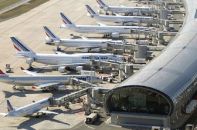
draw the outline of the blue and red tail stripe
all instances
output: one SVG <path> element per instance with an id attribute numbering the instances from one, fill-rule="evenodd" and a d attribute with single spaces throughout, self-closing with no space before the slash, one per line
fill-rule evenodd
<path id="1" fill-rule="evenodd" d="M 13 37 L 11 37 L 12 42 L 13 40 L 14 46 L 15 48 L 20 51 L 26 51 L 26 52 L 30 51 L 27 47 L 20 42 L 17 38 Z"/>
<path id="2" fill-rule="evenodd" d="M 97 2 L 100 6 L 101 7 L 105 7 L 107 5 L 101 0 L 96 0 Z"/>
<path id="3" fill-rule="evenodd" d="M 14 110 L 14 109 L 8 99 L 7 101 L 7 108 L 9 112 L 13 110 Z"/>
<path id="4" fill-rule="evenodd" d="M 85 5 L 87 9 L 87 11 L 91 14 L 96 14 L 94 10 L 88 5 Z"/>
<path id="5" fill-rule="evenodd" d="M 53 38 L 53 39 L 57 38 L 46 26 L 42 27 L 44 28 L 46 34 L 49 38 Z"/>
<path id="6" fill-rule="evenodd" d="M 72 24 L 72 22 L 61 12 L 60 14 L 64 23 L 67 24 Z"/>
<path id="7" fill-rule="evenodd" d="M 19 51 L 22 51 L 14 44 L 13 44 L 15 49 Z"/>

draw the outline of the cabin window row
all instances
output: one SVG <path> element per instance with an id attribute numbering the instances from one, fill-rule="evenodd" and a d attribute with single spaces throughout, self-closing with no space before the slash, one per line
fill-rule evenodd
<path id="1" fill-rule="evenodd" d="M 109 58 L 107 57 L 100 57 L 96 56 L 92 57 L 90 56 L 86 56 L 88 57 L 82 57 L 82 59 L 101 59 L 104 60 Z"/>

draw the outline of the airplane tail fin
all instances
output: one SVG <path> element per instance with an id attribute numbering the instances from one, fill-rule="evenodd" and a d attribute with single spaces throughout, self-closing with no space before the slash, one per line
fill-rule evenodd
<path id="1" fill-rule="evenodd" d="M 61 12 L 60 15 L 63 21 L 65 27 L 66 26 L 75 26 L 75 24 L 67 17 Z"/>
<path id="2" fill-rule="evenodd" d="M 43 27 L 45 32 L 47 36 L 46 41 L 47 39 L 47 43 L 50 42 L 60 41 L 60 38 L 53 33 L 47 26 L 45 26 Z"/>
<path id="3" fill-rule="evenodd" d="M 16 50 L 26 52 L 32 52 L 33 54 L 33 51 L 29 48 L 21 41 L 17 38 L 15 37 L 11 37 L 11 39 Z"/>
<path id="4" fill-rule="evenodd" d="M 100 7 L 100 8 L 104 8 L 109 7 L 101 0 L 96 0 Z"/>
<path id="5" fill-rule="evenodd" d="M 0 77 L 4 76 L 8 76 L 9 75 L 5 74 L 0 68 Z"/>
<path id="6" fill-rule="evenodd" d="M 13 43 L 15 49 L 17 50 L 19 55 L 21 56 L 28 57 L 32 57 L 33 54 L 36 54 L 34 52 L 21 41 L 15 37 L 11 37 L 11 39 Z"/>
<path id="7" fill-rule="evenodd" d="M 98 14 L 88 5 L 85 5 L 87 9 L 87 10 L 91 17 L 93 17 Z"/>
<path id="8" fill-rule="evenodd" d="M 15 110 L 14 109 L 9 100 L 7 100 L 7 106 L 8 112 Z"/>

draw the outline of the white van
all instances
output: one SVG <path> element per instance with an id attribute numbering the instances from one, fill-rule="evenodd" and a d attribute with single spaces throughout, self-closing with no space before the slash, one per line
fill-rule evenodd
<path id="1" fill-rule="evenodd" d="M 98 114 L 96 113 L 91 113 L 90 115 L 86 116 L 86 120 L 85 123 L 88 124 L 92 124 L 97 120 L 98 116 Z"/>

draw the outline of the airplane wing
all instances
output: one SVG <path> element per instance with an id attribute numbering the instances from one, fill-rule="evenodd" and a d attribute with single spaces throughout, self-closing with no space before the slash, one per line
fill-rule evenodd
<path id="1" fill-rule="evenodd" d="M 41 75 L 35 72 L 34 72 L 27 70 L 26 70 L 21 67 L 21 70 L 25 73 L 31 76 L 40 76 L 38 75 L 42 76 Z"/>
<path id="2" fill-rule="evenodd" d="M 66 64 L 54 65 L 50 65 L 39 67 L 42 69 L 55 69 L 62 66 L 72 67 L 73 66 L 77 66 L 86 65 L 88 63 L 74 63 L 72 64 Z"/>
<path id="3" fill-rule="evenodd" d="M 64 53 L 59 51 L 55 51 L 55 54 L 66 54 Z"/>
<path id="4" fill-rule="evenodd" d="M 51 111 L 45 110 L 41 110 L 37 112 L 45 114 L 51 114 L 58 115 L 59 113 Z"/>
<path id="5" fill-rule="evenodd" d="M 51 82 L 47 83 L 37 84 L 35 85 L 37 89 L 39 89 L 48 88 L 56 85 L 60 85 L 60 83 L 56 82 Z"/>
<path id="6" fill-rule="evenodd" d="M 117 16 L 122 16 L 120 14 L 114 13 L 116 17 Z"/>
<path id="7" fill-rule="evenodd" d="M 82 39 L 87 40 L 88 40 L 88 38 L 84 36 L 80 36 Z"/>
<path id="8" fill-rule="evenodd" d="M 100 23 L 96 23 L 100 26 L 108 26 L 106 24 Z"/>
<path id="9" fill-rule="evenodd" d="M 117 65 L 125 63 L 123 62 L 112 60 L 104 61 L 98 60 L 92 60 L 97 63 L 97 62 L 100 63 L 110 63 L 112 65 Z"/>
<path id="10" fill-rule="evenodd" d="M 71 78 L 73 81 L 77 82 L 81 81 L 79 79 L 75 78 Z"/>
<path id="11" fill-rule="evenodd" d="M 82 47 L 77 47 L 77 49 L 86 49 L 87 48 L 92 49 L 101 48 L 99 46 L 95 47 L 97 46 L 94 47 L 90 46 L 86 46 Z"/>
<path id="12" fill-rule="evenodd" d="M 121 5 L 119 6 L 121 7 L 125 7 L 127 6 Z"/>

